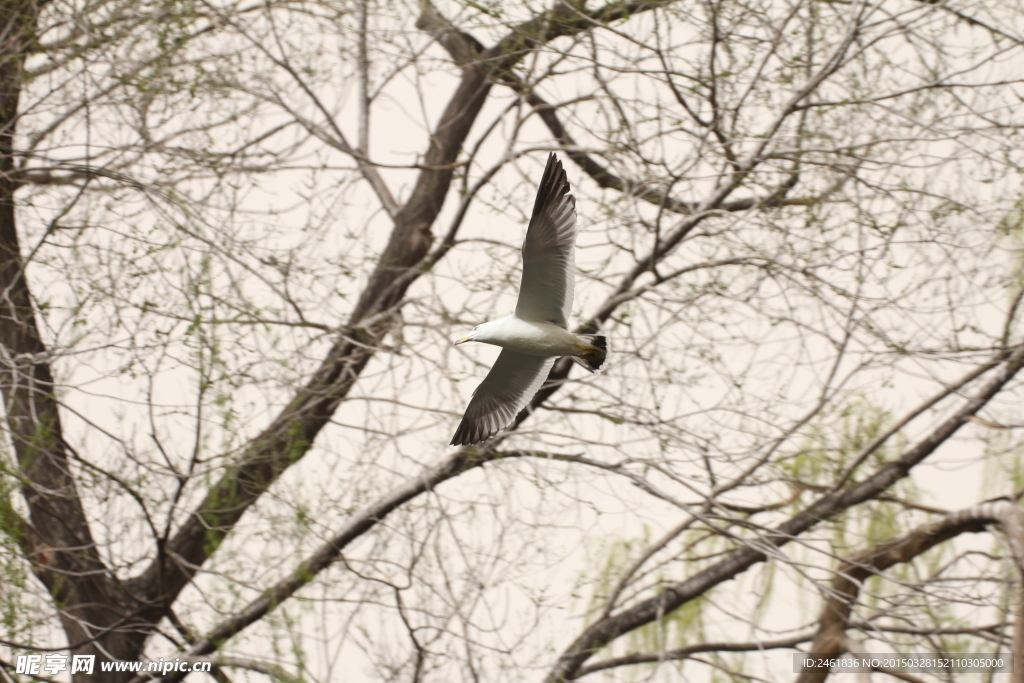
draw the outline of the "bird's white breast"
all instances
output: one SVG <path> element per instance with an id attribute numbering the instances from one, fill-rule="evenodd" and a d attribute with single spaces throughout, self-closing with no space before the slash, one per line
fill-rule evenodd
<path id="1" fill-rule="evenodd" d="M 558 325 L 543 321 L 531 321 L 523 320 L 513 315 L 500 321 L 492 337 L 485 341 L 523 354 L 546 357 L 572 355 L 580 350 L 575 344 L 576 336 Z"/>

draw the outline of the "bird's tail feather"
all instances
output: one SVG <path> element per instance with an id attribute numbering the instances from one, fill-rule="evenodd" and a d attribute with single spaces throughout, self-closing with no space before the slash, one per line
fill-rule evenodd
<path id="1" fill-rule="evenodd" d="M 604 335 L 577 335 L 593 348 L 583 352 L 579 355 L 572 355 L 572 360 L 594 374 L 599 372 L 605 362 L 610 351 L 610 345 L 608 337 Z"/>

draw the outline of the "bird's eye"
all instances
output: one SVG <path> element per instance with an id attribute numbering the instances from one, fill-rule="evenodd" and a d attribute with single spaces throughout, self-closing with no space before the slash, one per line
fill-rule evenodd
<path id="1" fill-rule="evenodd" d="M 476 325 L 473 329 L 475 332 L 478 329 L 479 325 L 477 327 Z"/>

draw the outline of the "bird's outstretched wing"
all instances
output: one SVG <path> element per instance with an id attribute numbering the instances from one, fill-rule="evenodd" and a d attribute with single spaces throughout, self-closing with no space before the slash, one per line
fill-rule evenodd
<path id="1" fill-rule="evenodd" d="M 518 414 L 540 388 L 547 377 L 556 359 L 523 354 L 503 348 L 491 370 L 475 391 L 463 418 L 451 442 L 453 446 L 476 444 L 489 438 L 512 423 Z"/>
<path id="2" fill-rule="evenodd" d="M 523 259 L 523 274 L 515 316 L 525 320 L 551 322 L 566 328 L 573 300 L 575 270 L 574 251 L 577 229 L 574 197 L 569 193 L 570 187 L 562 165 L 553 152 L 549 157 L 538 191 L 533 212 L 522 249 Z"/>

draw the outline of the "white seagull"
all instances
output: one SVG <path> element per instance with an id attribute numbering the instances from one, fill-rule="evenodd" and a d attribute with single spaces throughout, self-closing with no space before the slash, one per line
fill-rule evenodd
<path id="1" fill-rule="evenodd" d="M 510 425 L 543 384 L 557 357 L 568 356 L 591 372 L 597 372 L 605 361 L 608 351 L 607 337 L 600 335 L 577 335 L 567 330 L 567 321 L 573 301 L 574 285 L 576 224 L 575 201 L 561 163 L 552 152 L 545 168 L 523 246 L 523 273 L 518 302 L 513 315 L 476 326 L 470 335 L 457 340 L 455 344 L 474 341 L 501 346 L 503 350 L 489 373 L 474 393 L 463 418 L 451 442 L 455 446 L 476 444 L 486 440 Z"/>

